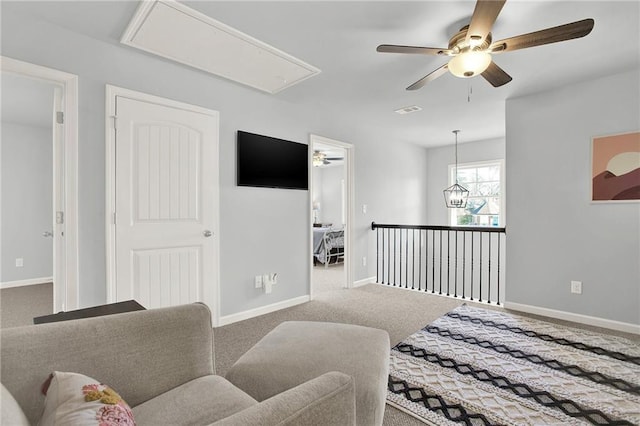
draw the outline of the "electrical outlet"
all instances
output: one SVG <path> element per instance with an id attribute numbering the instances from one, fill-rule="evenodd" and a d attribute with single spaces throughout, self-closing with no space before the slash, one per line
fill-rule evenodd
<path id="1" fill-rule="evenodd" d="M 23 258 L 16 258 L 15 261 L 15 266 L 18 267 L 23 267 Z"/>
<path id="2" fill-rule="evenodd" d="M 262 288 L 263 284 L 263 279 L 262 275 L 256 275 L 255 278 L 255 288 L 260 289 L 258 288 Z"/>
<path id="3" fill-rule="evenodd" d="M 576 294 L 582 294 L 582 282 L 580 281 L 571 281 L 571 293 Z"/>
<path id="4" fill-rule="evenodd" d="M 365 214 L 367 213 L 367 204 L 363 204 L 362 207 L 362 213 Z"/>
<path id="5" fill-rule="evenodd" d="M 367 258 L 368 257 L 364 256 L 362 258 L 362 266 L 366 266 L 367 264 Z"/>

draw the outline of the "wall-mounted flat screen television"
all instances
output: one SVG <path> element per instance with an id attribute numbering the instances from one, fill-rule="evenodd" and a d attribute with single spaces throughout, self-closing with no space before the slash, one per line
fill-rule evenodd
<path id="1" fill-rule="evenodd" d="M 308 145 L 241 131 L 237 131 L 237 186 L 243 186 L 266 187 L 308 190 Z"/>

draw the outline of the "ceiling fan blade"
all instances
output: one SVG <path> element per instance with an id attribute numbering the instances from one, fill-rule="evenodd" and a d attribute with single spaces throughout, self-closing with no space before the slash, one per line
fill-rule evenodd
<path id="1" fill-rule="evenodd" d="M 473 13 L 466 36 L 466 44 L 480 45 L 491 31 L 493 25 L 506 1 L 507 0 L 478 0 Z"/>
<path id="2" fill-rule="evenodd" d="M 444 74 L 448 71 L 448 64 L 444 64 L 444 65 L 414 83 L 405 89 L 408 90 L 416 90 L 421 88 L 429 82 L 436 79 Z"/>
<path id="3" fill-rule="evenodd" d="M 326 160 L 335 161 L 339 161 L 344 160 L 344 157 L 327 157 Z"/>
<path id="4" fill-rule="evenodd" d="M 501 40 L 494 43 L 489 48 L 492 53 L 497 53 L 516 50 L 526 48 L 569 40 L 583 37 L 589 34 L 593 28 L 594 24 L 594 20 L 590 18 L 579 21 L 550 28 Z"/>
<path id="5" fill-rule="evenodd" d="M 388 53 L 420 54 L 433 55 L 441 55 L 450 53 L 451 51 L 445 48 L 433 48 L 429 47 L 409 46 L 396 45 L 382 44 L 377 47 L 377 52 Z"/>
<path id="6" fill-rule="evenodd" d="M 512 77 L 496 64 L 492 61 L 488 68 L 481 74 L 493 87 L 499 87 L 510 82 L 512 79 Z"/>

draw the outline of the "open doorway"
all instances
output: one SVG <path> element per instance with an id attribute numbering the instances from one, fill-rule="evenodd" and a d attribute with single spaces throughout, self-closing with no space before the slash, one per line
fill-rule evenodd
<path id="1" fill-rule="evenodd" d="M 30 324 L 33 317 L 78 308 L 77 282 L 76 163 L 77 120 L 77 76 L 8 58 L 2 57 L 1 83 L 2 87 L 2 134 L 0 150 L 1 170 L 1 256 L 0 281 L 3 327 Z"/>
<path id="2" fill-rule="evenodd" d="M 311 235 L 311 296 L 322 293 L 351 287 L 350 245 L 353 188 L 352 173 L 353 149 L 352 145 L 318 136 L 311 135 L 310 199 L 311 221 L 312 226 Z"/>

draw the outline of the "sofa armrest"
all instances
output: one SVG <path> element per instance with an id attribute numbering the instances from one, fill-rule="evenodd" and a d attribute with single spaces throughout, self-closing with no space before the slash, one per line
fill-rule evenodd
<path id="1" fill-rule="evenodd" d="M 337 372 L 329 372 L 270 398 L 262 402 L 212 424 L 212 426 L 228 426 L 261 425 L 265 426 L 276 425 L 294 425 L 317 426 L 333 425 L 338 426 L 355 426 L 355 383 L 353 377 Z"/>

